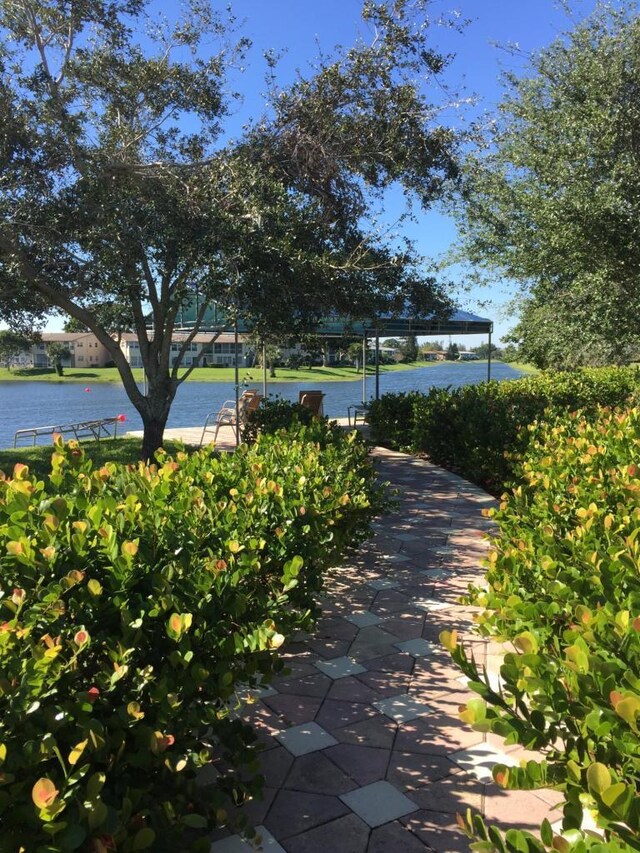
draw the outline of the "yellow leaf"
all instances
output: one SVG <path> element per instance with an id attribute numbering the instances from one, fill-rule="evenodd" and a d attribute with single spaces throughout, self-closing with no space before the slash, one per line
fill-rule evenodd
<path id="1" fill-rule="evenodd" d="M 121 547 L 122 553 L 126 556 L 133 557 L 137 554 L 139 546 L 137 541 L 124 541 Z"/>
<path id="2" fill-rule="evenodd" d="M 94 596 L 99 596 L 102 591 L 102 587 L 100 583 L 95 579 L 90 579 L 87 585 L 89 592 Z"/>
<path id="3" fill-rule="evenodd" d="M 276 649 L 280 647 L 284 643 L 285 639 L 283 635 L 279 633 L 275 633 L 272 637 L 267 640 L 267 647 L 272 649 Z"/>
<path id="4" fill-rule="evenodd" d="M 525 654 L 535 654 L 539 648 L 537 640 L 533 634 L 529 631 L 525 631 L 514 638 L 513 642 L 516 647 Z"/>
<path id="5" fill-rule="evenodd" d="M 55 801 L 59 792 L 55 785 L 50 779 L 43 777 L 38 780 L 34 785 L 32 789 L 32 798 L 34 803 L 38 809 L 44 809 L 52 805 Z"/>
<path id="6" fill-rule="evenodd" d="M 448 650 L 452 652 L 456 649 L 457 645 L 457 640 L 458 634 L 456 630 L 449 631 L 445 630 L 439 634 L 439 638 L 442 645 Z"/>
<path id="7" fill-rule="evenodd" d="M 68 761 L 71 766 L 75 765 L 81 756 L 87 746 L 88 740 L 86 739 L 77 744 L 72 750 L 68 757 Z"/>
<path id="8" fill-rule="evenodd" d="M 140 706 L 138 702 L 130 702 L 127 706 L 127 713 L 136 719 L 142 719 L 144 716 L 144 712 L 142 712 Z"/>

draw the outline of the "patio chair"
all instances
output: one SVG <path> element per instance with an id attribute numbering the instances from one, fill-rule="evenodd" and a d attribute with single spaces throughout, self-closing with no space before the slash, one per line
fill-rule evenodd
<path id="1" fill-rule="evenodd" d="M 206 418 L 199 446 L 203 445 L 207 432 L 213 431 L 213 443 L 217 440 L 218 432 L 222 426 L 231 426 L 234 430 L 237 440 L 239 437 L 238 428 L 245 423 L 248 414 L 258 408 L 263 396 L 257 392 L 257 389 L 245 390 L 238 401 L 238 410 L 236 414 L 236 403 L 234 399 L 224 401 L 222 407 L 216 412 L 209 413 Z M 236 415 L 239 414 L 239 424 Z"/>
<path id="2" fill-rule="evenodd" d="M 369 405 L 366 403 L 359 403 L 350 405 L 349 404 L 347 411 L 348 423 L 349 427 L 356 427 L 359 421 L 364 425 L 369 411 Z"/>
<path id="3" fill-rule="evenodd" d="M 313 390 L 309 391 L 299 391 L 299 404 L 300 404 L 308 408 L 313 412 L 314 416 L 321 417 L 323 416 L 323 399 L 325 395 L 321 390 Z"/>

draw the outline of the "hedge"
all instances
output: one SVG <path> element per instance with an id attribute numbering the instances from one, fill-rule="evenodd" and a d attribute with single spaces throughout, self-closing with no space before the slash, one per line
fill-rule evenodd
<path id="1" fill-rule="evenodd" d="M 461 716 L 477 730 L 492 732 L 543 754 L 542 758 L 519 767 L 496 766 L 493 778 L 504 788 L 532 789 L 552 786 L 564 794 L 563 837 L 556 836 L 547 822 L 541 827 L 541 841 L 514 829 L 503 838 L 495 829 L 488 831 L 479 818 L 466 818 L 466 829 L 478 839 L 475 850 L 627 851 L 640 849 L 640 409 L 617 411 L 600 408 L 586 417 L 581 413 L 533 424 L 528 430 L 527 450 L 516 469 L 519 484 L 504 496 L 494 517 L 500 529 L 488 556 L 487 588 L 472 588 L 468 601 L 482 608 L 477 618 L 479 633 L 513 645 L 501 667 L 502 688 L 496 693 L 458 642 L 455 633 L 443 632 L 442 639 L 480 697 L 469 702 Z M 587 811 L 596 820 L 605 838 L 589 836 L 579 830 Z"/>
<path id="2" fill-rule="evenodd" d="M 216 456 L 213 452 L 159 454 L 157 464 L 125 466 L 109 463 L 93 471 L 77 444 L 56 444 L 49 483 L 30 476 L 27 466 L 17 465 L 11 476 L 0 476 L 0 851 L 67 851 L 208 850 L 210 829 L 228 821 L 227 809 L 259 791 L 253 731 L 231 714 L 238 690 L 268 681 L 282 666 L 276 650 L 292 632 L 311 623 L 324 571 L 348 546 L 361 540 L 384 502 L 363 444 L 354 436 L 339 435 L 320 422 L 298 431 L 267 436 L 231 455 Z M 201 777 L 200 770 L 213 763 L 221 775 Z"/>
<path id="3" fill-rule="evenodd" d="M 433 389 L 428 393 L 388 394 L 371 404 L 368 418 L 375 441 L 426 453 L 434 463 L 456 470 L 462 476 L 498 494 L 514 474 L 512 456 L 525 450 L 528 434 L 525 428 L 548 409 L 558 412 L 577 410 L 592 411 L 599 405 L 619 406 L 636 397 L 640 380 L 640 368 L 615 368 L 588 368 L 570 373 L 547 373 L 511 381 L 482 383 L 453 389 Z"/>

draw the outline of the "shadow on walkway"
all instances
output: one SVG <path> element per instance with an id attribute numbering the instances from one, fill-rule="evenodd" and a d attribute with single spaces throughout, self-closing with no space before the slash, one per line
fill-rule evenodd
<path id="1" fill-rule="evenodd" d="M 455 628 L 490 672 L 497 673 L 503 649 L 472 634 L 473 609 L 456 603 L 471 581 L 479 582 L 490 522 L 482 516 L 482 509 L 495 505 L 494 499 L 472 484 L 425 461 L 378 448 L 374 452 L 381 478 L 399 490 L 399 508 L 375 524 L 375 536 L 347 564 L 329 572 L 321 603 L 324 612 L 314 635 L 289 644 L 285 655 L 291 673 L 280 678 L 242 715 L 256 727 L 264 744 L 262 767 L 266 780 L 264 799 L 244 807 L 246 816 L 262 833 L 264 850 L 273 853 L 450 853 L 468 850 L 468 840 L 456 827 L 455 814 L 470 808 L 484 814 L 490 822 L 536 831 L 558 797 L 551 792 L 502 792 L 492 781 L 491 768 L 496 761 L 514 765 L 526 753 L 518 747 L 505 748 L 500 739 L 473 731 L 458 720 L 458 707 L 473 695 L 437 639 L 442 630 Z M 210 853 L 236 853 L 253 849 L 237 836 L 216 839 Z"/>

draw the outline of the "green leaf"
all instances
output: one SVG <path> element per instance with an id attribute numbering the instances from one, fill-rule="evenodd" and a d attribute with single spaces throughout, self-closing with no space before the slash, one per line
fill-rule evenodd
<path id="1" fill-rule="evenodd" d="M 604 764 L 598 763 L 594 763 L 587 768 L 586 775 L 588 785 L 590 790 L 596 794 L 600 794 L 611 786 L 611 775 L 608 768 Z"/>
<path id="2" fill-rule="evenodd" d="M 549 820 L 545 818 L 542 822 L 540 829 L 540 836 L 542 841 L 547 847 L 551 846 L 553 842 L 553 838 L 554 834 Z"/>
<path id="3" fill-rule="evenodd" d="M 191 828 L 203 829 L 208 827 L 208 822 L 204 816 L 196 814 L 189 814 L 182 817 L 181 822 L 185 825 Z"/>
<path id="4" fill-rule="evenodd" d="M 513 829 L 508 829 L 505 834 L 505 839 L 509 853 L 529 853 L 529 845 L 526 837 L 522 831 Z"/>
<path id="5" fill-rule="evenodd" d="M 133 850 L 141 850 L 149 848 L 155 840 L 156 836 L 155 832 L 150 828 L 146 827 L 139 830 L 135 835 L 133 841 Z"/>
<path id="6" fill-rule="evenodd" d="M 600 792 L 601 800 L 608 806 L 614 810 L 618 804 L 625 799 L 630 789 L 624 782 L 618 782 L 608 787 Z"/>

